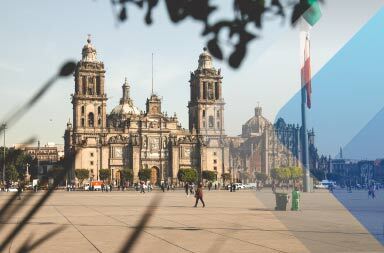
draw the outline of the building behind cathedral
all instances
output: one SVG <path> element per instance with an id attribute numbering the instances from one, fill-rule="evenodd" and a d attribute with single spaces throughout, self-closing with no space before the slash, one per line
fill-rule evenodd
<path id="1" fill-rule="evenodd" d="M 190 97 L 188 102 L 189 124 L 188 130 L 183 128 L 176 115 L 170 116 L 162 111 L 162 99 L 156 94 L 152 92 L 147 99 L 145 111 L 139 111 L 130 95 L 131 84 L 126 78 L 122 85 L 122 94 L 119 104 L 108 113 L 107 108 L 107 98 L 105 90 L 109 86 L 105 82 L 105 70 L 104 63 L 98 59 L 96 49 L 89 38 L 82 50 L 82 58 L 77 64 L 75 72 L 75 89 L 72 95 L 73 115 L 73 122 L 68 121 L 64 136 L 66 157 L 72 157 L 70 180 L 75 180 L 75 169 L 88 169 L 90 173 L 90 180 L 99 180 L 99 169 L 110 169 L 112 182 L 120 184 L 120 171 L 125 168 L 132 170 L 135 183 L 138 179 L 139 170 L 147 168 L 152 170 L 150 182 L 157 184 L 161 182 L 178 183 L 177 176 L 179 170 L 185 168 L 195 168 L 200 176 L 206 170 L 215 172 L 219 181 L 224 173 L 231 173 L 231 180 L 244 180 L 253 181 L 256 172 L 270 173 L 271 168 L 286 166 L 300 166 L 300 128 L 280 120 L 273 124 L 262 116 L 262 107 L 255 107 L 255 115 L 242 126 L 242 135 L 234 137 L 226 136 L 224 126 L 224 100 L 222 94 L 222 79 L 221 71 L 213 66 L 212 57 L 205 49 L 199 56 L 197 69 L 189 74 Z M 314 146 L 314 135 L 312 130 L 309 135 L 310 144 Z"/>

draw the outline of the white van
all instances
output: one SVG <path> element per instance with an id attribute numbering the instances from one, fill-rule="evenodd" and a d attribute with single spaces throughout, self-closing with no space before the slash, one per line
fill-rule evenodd
<path id="1" fill-rule="evenodd" d="M 334 181 L 324 180 L 323 179 L 320 183 L 315 185 L 315 188 L 318 189 L 328 189 L 331 185 L 334 188 L 336 185 Z"/>

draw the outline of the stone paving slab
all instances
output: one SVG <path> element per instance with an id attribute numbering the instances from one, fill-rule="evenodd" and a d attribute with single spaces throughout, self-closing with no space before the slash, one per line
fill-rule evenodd
<path id="1" fill-rule="evenodd" d="M 60 232 L 47 240 L 37 249 L 31 252 L 117 252 L 133 232 L 147 206 L 153 197 L 162 196 L 161 204 L 153 209 L 153 215 L 137 242 L 132 252 L 329 252 L 383 252 L 383 248 L 349 212 L 331 196 L 317 193 L 309 195 L 303 194 L 303 212 L 274 212 L 274 197 L 268 190 L 260 192 L 248 191 L 240 191 L 233 193 L 222 191 L 205 192 L 206 208 L 193 208 L 194 197 L 187 198 L 182 191 L 159 193 L 154 192 L 141 195 L 136 192 L 113 192 L 109 193 L 93 192 L 55 192 L 24 229 L 7 248 L 6 252 L 16 252 L 22 243 L 31 236 L 35 238 L 46 237 L 55 229 L 62 228 Z M 31 196 L 29 204 L 1 224 L 0 241 L 9 232 L 43 193 L 37 193 Z M 3 192 L 0 196 L 0 206 L 11 196 Z M 326 201 L 325 208 L 317 202 Z"/>

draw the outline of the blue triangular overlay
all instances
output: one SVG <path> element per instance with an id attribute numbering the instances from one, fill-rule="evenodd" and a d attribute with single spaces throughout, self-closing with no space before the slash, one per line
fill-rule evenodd
<path id="1" fill-rule="evenodd" d="M 308 113 L 308 128 L 314 128 L 316 136 L 316 144 L 319 154 L 335 156 L 341 146 L 345 147 L 343 154 L 344 158 L 373 160 L 384 158 L 384 33 L 383 26 L 384 22 L 384 9 L 381 9 L 312 79 L 312 108 Z M 368 199 L 366 191 L 348 193 L 344 190 L 338 190 L 333 194 L 346 208 L 356 218 L 384 245 L 384 238 L 383 234 L 384 226 L 384 189 L 377 191 L 377 199 Z M 276 119 L 281 117 L 288 123 L 301 123 L 300 102 L 300 93 L 298 92 L 279 112 Z"/>

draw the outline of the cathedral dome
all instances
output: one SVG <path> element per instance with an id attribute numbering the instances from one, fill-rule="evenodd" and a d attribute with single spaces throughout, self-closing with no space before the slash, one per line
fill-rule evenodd
<path id="1" fill-rule="evenodd" d="M 255 115 L 245 123 L 242 127 L 242 136 L 244 137 L 248 137 L 256 135 L 260 135 L 264 130 L 264 128 L 271 125 L 271 124 L 268 119 L 267 119 L 263 116 L 262 115 L 262 108 L 258 105 L 255 109 Z"/>
<path id="2" fill-rule="evenodd" d="M 117 105 L 113 110 L 112 110 L 110 115 L 125 116 L 131 115 L 135 115 L 140 113 L 140 110 L 135 106 L 134 106 L 132 102 L 130 103 L 125 103 Z"/>

